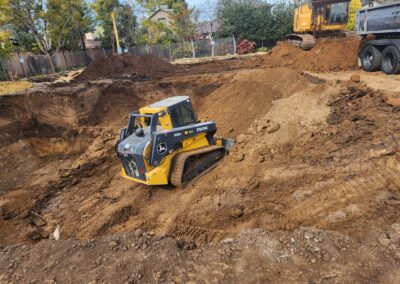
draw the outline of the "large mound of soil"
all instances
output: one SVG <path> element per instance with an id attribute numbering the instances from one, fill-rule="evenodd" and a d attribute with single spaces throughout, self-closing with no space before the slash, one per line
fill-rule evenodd
<path id="1" fill-rule="evenodd" d="M 275 69 L 256 69 L 249 71 L 248 70 L 237 73 L 229 84 L 226 84 L 205 98 L 200 110 L 205 106 L 203 116 L 207 119 L 211 119 L 216 121 L 218 126 L 218 130 L 221 135 L 230 135 L 243 133 L 250 126 L 249 123 L 261 117 L 267 113 L 271 107 L 273 101 L 287 96 L 287 95 L 304 88 L 308 80 L 295 71 L 287 68 L 277 68 Z"/>
<path id="2" fill-rule="evenodd" d="M 317 45 L 312 49 L 308 51 L 305 51 L 286 42 L 279 42 L 275 48 L 264 58 L 264 64 L 270 67 L 284 66 L 288 67 L 292 67 L 298 70 L 319 71 L 334 71 L 350 69 L 357 69 L 357 58 L 359 43 L 359 39 L 355 37 L 346 37 L 348 38 L 328 39 L 319 39 Z"/>
<path id="3" fill-rule="evenodd" d="M 168 62 L 154 55 L 136 56 L 128 56 L 114 55 L 110 57 L 97 59 L 90 64 L 88 66 L 78 77 L 79 80 L 94 80 L 102 78 L 112 78 L 124 76 L 144 77 L 150 77 L 175 71 L 176 67 Z"/>

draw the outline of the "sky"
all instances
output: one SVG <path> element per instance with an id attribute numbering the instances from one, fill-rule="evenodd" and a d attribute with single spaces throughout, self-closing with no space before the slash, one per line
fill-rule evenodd
<path id="1" fill-rule="evenodd" d="M 207 0 L 186 0 L 190 7 L 191 6 L 195 6 L 200 9 L 206 8 L 204 7 L 209 5 L 205 5 L 206 2 L 207 4 Z M 215 7 L 217 0 L 208 0 L 211 6 Z"/>
<path id="2" fill-rule="evenodd" d="M 196 7 L 200 12 L 200 20 L 207 20 L 207 18 L 209 18 L 208 14 L 213 12 L 215 9 L 217 1 L 218 0 L 186 0 L 190 7 Z"/>
<path id="3" fill-rule="evenodd" d="M 186 0 L 190 6 L 196 6 L 200 7 L 202 3 L 207 2 L 203 0 Z M 218 1 L 216 0 L 211 0 L 209 2 L 216 4 L 215 3 Z"/>
<path id="4" fill-rule="evenodd" d="M 218 0 L 186 0 L 186 1 L 189 5 L 189 7 L 194 7 L 200 11 L 199 21 L 206 21 L 210 19 L 210 15 L 211 15 L 215 12 L 216 6 Z M 140 19 L 145 13 L 145 12 L 138 4 L 136 7 L 136 14 L 139 18 Z M 130 0 L 126 0 L 124 1 L 131 2 L 129 1 L 136 2 L 131 0 Z"/>

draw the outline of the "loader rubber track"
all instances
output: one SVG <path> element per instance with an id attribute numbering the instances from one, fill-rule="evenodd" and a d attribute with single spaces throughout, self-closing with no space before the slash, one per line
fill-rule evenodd
<path id="1" fill-rule="evenodd" d="M 215 167 L 224 159 L 227 154 L 227 150 L 221 146 L 214 146 L 214 145 L 199 149 L 180 153 L 175 157 L 173 162 L 172 167 L 170 178 L 171 184 L 178 187 L 184 187 L 190 183 L 194 181 L 208 172 Z"/>

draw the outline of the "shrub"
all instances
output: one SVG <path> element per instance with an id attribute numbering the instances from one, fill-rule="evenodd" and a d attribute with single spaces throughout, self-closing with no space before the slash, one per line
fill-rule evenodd
<path id="1" fill-rule="evenodd" d="M 187 43 L 184 43 L 180 44 L 176 44 L 178 45 L 174 47 L 172 51 L 172 55 L 174 59 L 187 58 L 192 58 L 193 54 L 191 45 Z"/>
<path id="2" fill-rule="evenodd" d="M 256 52 L 267 52 L 268 50 L 268 48 L 266 47 L 259 47 L 261 48 L 257 48 Z"/>
<path id="3" fill-rule="evenodd" d="M 237 53 L 240 55 L 254 52 L 256 47 L 256 43 L 254 42 L 252 42 L 246 39 L 244 39 L 238 44 L 237 49 Z"/>

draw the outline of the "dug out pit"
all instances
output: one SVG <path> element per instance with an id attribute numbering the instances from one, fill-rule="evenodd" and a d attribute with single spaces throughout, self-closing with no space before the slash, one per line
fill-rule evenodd
<path id="1" fill-rule="evenodd" d="M 398 219 L 399 182 L 395 177 L 400 169 L 396 158 L 397 150 L 389 149 L 387 153 L 372 152 L 370 147 L 389 132 L 397 129 L 400 114 L 396 108 L 385 103 L 381 93 L 372 91 L 362 83 L 324 82 L 285 67 L 227 71 L 221 73 L 181 74 L 157 80 L 138 81 L 121 79 L 77 83 L 67 87 L 47 87 L 33 93 L 0 97 L 1 156 L 0 221 L 0 245 L 33 242 L 48 237 L 57 224 L 61 227 L 62 238 L 88 239 L 138 229 L 202 244 L 237 235 L 245 229 L 260 228 L 270 231 L 294 230 L 302 226 L 311 226 L 340 232 L 361 239 L 370 226 L 384 227 Z M 219 166 L 187 188 L 147 187 L 119 178 L 120 163 L 115 156 L 114 148 L 120 129 L 125 126 L 130 112 L 150 103 L 175 95 L 189 95 L 201 120 L 216 120 L 219 135 L 236 138 L 237 142 L 227 159 Z M 362 161 L 362 171 L 354 167 Z M 384 164 L 390 171 L 378 170 Z M 338 113 L 345 115 L 339 120 L 335 119 Z M 386 122 L 388 118 L 394 122 L 389 127 Z"/>

